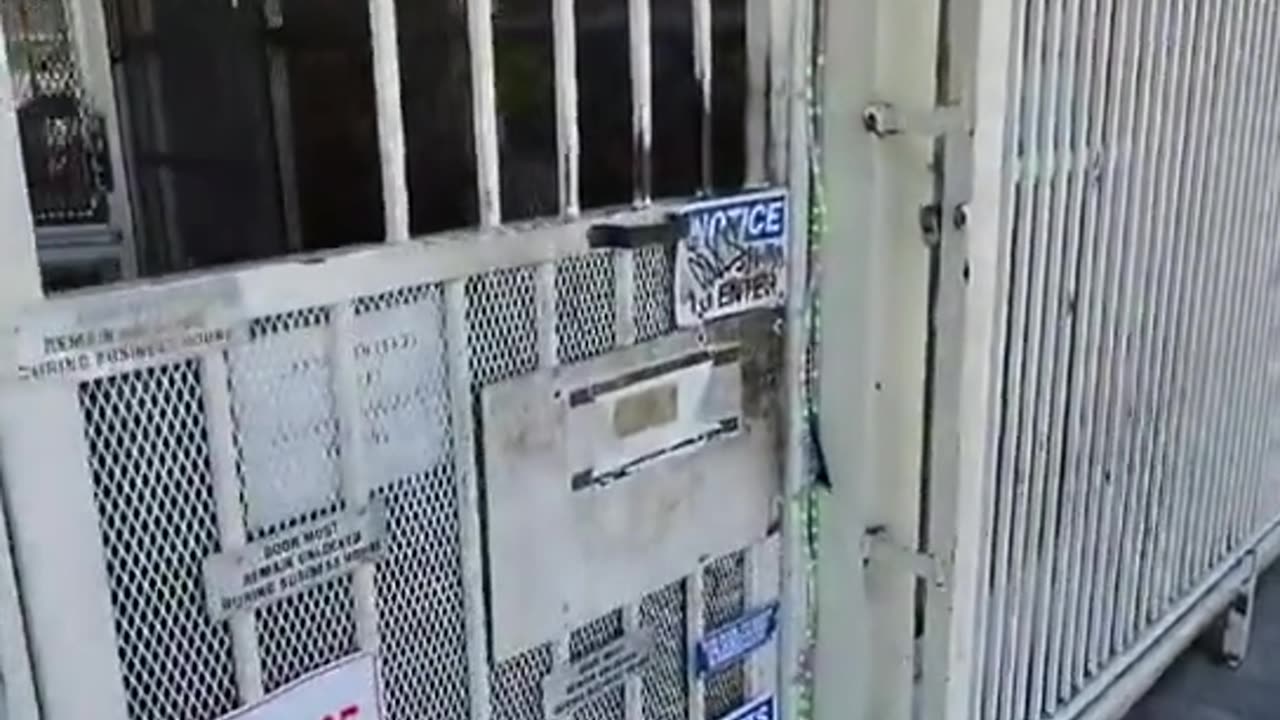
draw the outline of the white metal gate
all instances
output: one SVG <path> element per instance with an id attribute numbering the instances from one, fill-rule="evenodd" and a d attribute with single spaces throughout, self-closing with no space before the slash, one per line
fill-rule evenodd
<path id="1" fill-rule="evenodd" d="M 911 3 L 857 0 L 827 5 L 824 187 L 831 236 L 854 241 L 823 246 L 822 426 L 833 485 L 822 519 L 817 710 L 822 718 L 1117 718 L 1152 684 L 1169 662 L 1217 619 L 1226 621 L 1221 651 L 1236 657 L 1245 650 L 1253 579 L 1278 555 L 1274 377 L 1277 256 L 1277 5 L 1269 1 L 969 0 Z"/>
<path id="2" fill-rule="evenodd" d="M 755 41 L 749 182 L 790 187 L 791 255 L 788 308 L 687 331 L 674 326 L 673 255 L 669 243 L 593 250 L 602 228 L 662 225 L 683 202 L 652 199 L 640 184 L 633 208 L 603 213 L 580 213 L 573 3 L 554 0 L 560 219 L 504 226 L 498 184 L 490 2 L 468 1 L 480 229 L 410 240 L 394 4 L 375 0 L 370 5 L 388 244 L 54 297 L 40 298 L 30 230 L 19 189 L 7 184 L 2 308 L 6 318 L 0 452 L 15 571 L 0 567 L 9 591 L 1 602 L 6 700 L 11 718 L 217 718 L 345 657 L 366 651 L 378 657 L 386 718 L 544 718 L 544 678 L 639 630 L 652 640 L 650 660 L 641 670 L 571 712 L 576 719 L 722 718 L 759 695 L 778 694 L 782 715 L 793 716 L 803 617 L 802 534 L 791 501 L 800 487 L 800 374 L 805 347 L 809 14 L 807 2 L 749 2 Z M 556 377 L 608 362 L 612 351 L 635 346 L 661 360 L 665 348 L 716 348 L 733 345 L 763 380 L 729 442 L 757 446 L 754 467 L 769 480 L 767 501 L 752 512 L 766 520 L 751 540 L 706 557 L 689 550 L 683 573 L 510 658 L 494 652 L 487 595 L 486 450 L 478 424 L 487 387 L 541 371 Z M 303 542 L 360 519 L 373 506 L 385 513 L 379 555 L 260 607 L 247 595 L 211 620 L 208 557 L 222 553 L 272 554 L 271 543 Z M 763 650 L 704 675 L 693 661 L 700 637 L 779 601 L 779 637 Z M 647 0 L 630 2 L 633 131 L 647 154 L 652 126 Z M 710 0 L 693 0 L 693 45 L 705 110 L 712 90 Z M 2 152 L 17 157 L 7 101 Z M 697 464 L 697 454 L 662 467 L 678 476 Z M 363 549 L 374 531 L 351 530 Z"/>

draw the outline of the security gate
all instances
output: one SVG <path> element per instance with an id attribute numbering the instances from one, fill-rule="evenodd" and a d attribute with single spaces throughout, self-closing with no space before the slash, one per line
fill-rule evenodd
<path id="1" fill-rule="evenodd" d="M 573 3 L 553 0 L 559 219 L 503 224 L 490 3 L 467 2 L 479 228 L 411 239 L 395 6 L 376 0 L 369 5 L 387 243 L 45 298 L 33 291 L 37 271 L 19 222 L 5 251 L 5 360 L 0 445 L 14 573 L 3 576 L 22 603 L 2 602 L 7 702 L 11 717 L 153 719 L 288 716 L 305 711 L 333 717 L 648 720 L 793 716 L 804 604 L 802 537 L 793 501 L 800 486 L 800 374 L 805 348 L 809 3 L 748 3 L 750 92 L 745 119 L 747 183 L 768 188 L 721 201 L 653 200 L 647 172 L 638 173 L 630 209 L 581 212 L 577 103 Z M 647 167 L 653 136 L 649 1 L 628 2 L 632 119 L 639 167 Z M 709 111 L 714 84 L 710 0 L 694 0 L 691 42 L 703 113 L 702 188 L 709 187 Z M 374 710 L 359 690 L 369 659 L 377 667 Z M 307 703 L 342 684 L 357 688 L 325 708 Z"/>

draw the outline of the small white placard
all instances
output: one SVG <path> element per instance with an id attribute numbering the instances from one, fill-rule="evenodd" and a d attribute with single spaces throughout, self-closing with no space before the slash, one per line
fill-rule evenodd
<path id="1" fill-rule="evenodd" d="M 224 716 L 221 720 L 379 720 L 383 717 L 375 657 L 371 654 L 363 653 L 338 662 L 305 677 L 276 691 L 257 703 Z"/>
<path id="2" fill-rule="evenodd" d="M 789 234 L 788 198 L 786 190 L 771 190 L 698 202 L 680 210 L 687 231 L 677 247 L 675 277 L 676 320 L 681 327 L 696 327 L 706 321 L 756 309 L 781 306 L 785 300 Z"/>
<path id="3" fill-rule="evenodd" d="M 82 381 L 170 362 L 214 348 L 226 346 L 233 340 L 237 298 L 222 286 L 201 290 L 140 290 L 121 297 L 85 297 L 30 312 L 16 328 L 16 378 L 33 381 L 52 380 Z"/>
<path id="4" fill-rule="evenodd" d="M 358 511 L 342 513 L 284 531 L 250 544 L 239 550 L 212 555 L 205 559 L 204 570 L 207 610 L 215 620 L 224 620 L 236 612 L 266 605 L 352 571 L 358 564 L 375 561 L 383 554 L 386 529 L 385 506 L 376 500 Z"/>
<path id="5" fill-rule="evenodd" d="M 553 669 L 543 682 L 544 712 L 548 720 L 558 720 L 575 717 L 576 711 L 605 692 L 620 685 L 630 676 L 641 671 L 650 660 L 653 644 L 651 633 L 642 630 L 630 633 L 573 662 Z"/>

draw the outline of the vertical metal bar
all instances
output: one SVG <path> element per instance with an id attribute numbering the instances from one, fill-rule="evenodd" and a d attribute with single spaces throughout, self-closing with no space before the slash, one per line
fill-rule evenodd
<path id="1" fill-rule="evenodd" d="M 1214 171 L 1219 167 L 1212 161 L 1219 156 L 1222 135 L 1219 131 L 1222 111 L 1221 93 L 1227 67 L 1221 56 L 1227 26 L 1222 0 L 1214 0 L 1205 33 L 1207 61 L 1201 65 L 1207 78 L 1195 110 L 1200 139 L 1195 153 L 1193 180 L 1183 197 L 1189 215 L 1185 225 L 1193 251 L 1190 264 L 1194 271 L 1187 289 L 1188 319 L 1179 343 L 1184 349 L 1175 369 L 1176 386 L 1183 389 L 1171 432 L 1174 457 L 1172 463 L 1182 478 L 1183 489 L 1175 512 L 1174 539 L 1164 593 L 1167 605 L 1187 589 L 1186 578 L 1198 522 L 1199 505 L 1205 489 L 1190 461 L 1191 446 L 1198 441 L 1197 398 L 1201 383 L 1202 334 L 1207 314 L 1205 294 L 1209 285 L 1209 255 L 1215 244 L 1207 240 L 1206 219 L 1206 201 L 1214 181 Z"/>
<path id="2" fill-rule="evenodd" d="M 1272 222 L 1277 205 L 1269 159 L 1275 158 L 1279 141 L 1275 113 L 1265 113 L 1259 148 L 1254 153 L 1257 164 L 1254 190 L 1258 209 L 1250 232 L 1255 243 L 1262 247 L 1255 265 L 1254 318 L 1251 334 L 1255 339 L 1250 375 L 1244 382 L 1253 391 L 1249 393 L 1252 404 L 1248 426 L 1254 442 L 1248 477 L 1252 478 L 1252 486 L 1237 512 L 1245 539 L 1262 526 L 1263 490 L 1269 479 L 1269 365 L 1271 357 L 1270 336 L 1273 308 L 1270 277 L 1277 258 L 1276 243 L 1270 242 Z M 1261 107 L 1273 106 L 1277 97 L 1277 84 L 1280 80 L 1280 46 L 1270 42 L 1268 49 L 1265 87 Z M 1273 6 L 1264 27 L 1273 34 L 1280 19 L 1280 10 Z"/>
<path id="3" fill-rule="evenodd" d="M 472 108 L 479 220 L 483 227 L 497 226 L 502 220 L 502 208 L 495 89 L 496 78 L 492 24 L 492 0 L 468 0 L 467 9 L 470 61 Z"/>
<path id="4" fill-rule="evenodd" d="M 1222 355 L 1235 352 L 1236 348 L 1223 346 L 1235 339 L 1230 324 L 1234 309 L 1233 299 L 1241 239 L 1232 232 L 1236 213 L 1236 190 L 1239 180 L 1239 166 L 1244 160 L 1244 129 L 1240 119 L 1251 73 L 1247 63 L 1249 47 L 1249 9 L 1242 3 L 1235 25 L 1238 34 L 1232 43 L 1232 98 L 1225 130 L 1229 135 L 1228 153 L 1219 160 L 1225 164 L 1222 189 L 1214 204 L 1214 241 L 1221 246 L 1221 268 L 1215 288 L 1211 342 L 1214 349 L 1208 381 L 1210 388 L 1207 398 L 1204 434 L 1208 443 L 1202 456 L 1207 480 L 1214 486 L 1206 510 L 1208 514 L 1199 547 L 1198 574 L 1216 565 L 1223 551 L 1220 541 L 1224 520 L 1226 500 L 1234 483 L 1235 469 L 1220 465 L 1229 405 L 1223 397 L 1232 391 L 1226 381 L 1230 361 Z"/>
<path id="5" fill-rule="evenodd" d="M 1059 524 L 1060 511 L 1066 519 L 1074 507 L 1076 487 L 1063 474 L 1063 445 L 1066 430 L 1073 319 L 1070 304 L 1078 291 L 1080 227 L 1076 217 L 1082 208 L 1071 206 L 1085 168 L 1086 148 L 1076 146 L 1078 116 L 1086 102 L 1079 102 L 1078 67 L 1081 63 L 1081 46 L 1091 38 L 1081 27 L 1092 20 L 1081 0 L 1072 0 L 1066 4 L 1065 17 L 1060 29 L 1064 70 L 1060 72 L 1051 108 L 1055 130 L 1050 136 L 1053 147 L 1052 207 L 1047 240 L 1055 254 L 1056 270 L 1050 286 L 1044 322 L 1050 333 L 1046 359 L 1051 368 L 1040 397 L 1041 430 L 1038 434 L 1038 477 L 1047 485 L 1040 552 L 1044 555 L 1036 584 L 1037 592 L 1029 687 L 1029 708 L 1038 713 L 1053 703 L 1056 669 L 1050 670 L 1058 645 L 1050 633 L 1064 606 L 1063 577 L 1066 566 L 1067 523 Z"/>
<path id="6" fill-rule="evenodd" d="M 76 50 L 76 69 L 81 75 L 93 106 L 102 116 L 105 126 L 106 143 L 112 183 L 108 196 L 108 211 L 111 224 L 121 234 L 122 252 L 122 276 L 129 280 L 137 275 L 136 240 L 130 193 L 131 183 L 127 176 L 120 109 L 117 104 L 103 3 L 95 0 L 70 0 L 66 5 Z"/>
<path id="7" fill-rule="evenodd" d="M 1145 430 L 1147 454 L 1142 470 L 1154 474 L 1153 508 L 1150 521 L 1153 527 L 1141 551 L 1148 560 L 1139 584 L 1133 632 L 1140 632 L 1156 619 L 1157 580 L 1165 560 L 1164 548 L 1169 538 L 1176 478 L 1166 462 L 1167 452 L 1161 443 L 1163 430 L 1171 421 L 1172 393 L 1161 391 L 1170 384 L 1168 365 L 1174 325 L 1179 321 L 1177 287 L 1181 279 L 1184 260 L 1184 236 L 1179 231 L 1183 214 L 1177 200 L 1187 169 L 1186 154 L 1189 144 L 1187 123 L 1193 75 L 1192 57 L 1198 26 L 1198 3 L 1179 1 L 1175 50 L 1176 76 L 1169 107 L 1164 111 L 1173 118 L 1165 124 L 1162 155 L 1167 165 L 1157 173 L 1163 180 L 1160 190 L 1155 237 L 1165 245 L 1160 284 L 1153 312 L 1155 323 L 1150 350 L 1151 375 L 1148 381 L 1150 416 Z"/>
<path id="8" fill-rule="evenodd" d="M 1010 466 L 1012 447 L 1008 440 L 1010 428 L 1016 420 L 1021 389 L 1019 375 L 1023 346 L 1021 339 L 1026 323 L 1023 299 L 1025 295 L 1025 208 L 1016 200 L 1026 193 L 1028 184 L 1023 170 L 1027 163 L 1022 144 L 1025 130 L 1028 75 L 1026 59 L 1036 45 L 1029 33 L 1025 16 L 1029 4 L 1021 0 L 1012 0 L 1010 10 L 1009 79 L 1002 104 L 1008 104 L 1002 142 L 1002 148 L 1000 228 L 1002 242 L 1008 242 L 1010 276 L 1007 297 L 1001 299 L 1005 307 L 1005 352 L 1002 371 L 1005 398 L 1000 414 L 995 466 L 996 490 L 995 516 L 992 526 L 993 544 L 991 561 L 993 577 L 985 615 L 992 628 L 983 634 L 985 659 L 983 677 L 978 693 L 980 717 L 990 720 L 1001 716 L 1001 676 L 1008 664 L 1005 656 L 1005 636 L 1009 629 L 1009 563 L 1012 547 L 1015 489 Z M 987 69 L 999 60 L 988 58 L 978 69 Z M 990 87 L 986 93 L 999 101 L 998 91 Z M 975 192 L 983 186 L 975 182 Z M 975 201 L 975 211 L 981 210 Z"/>
<path id="9" fill-rule="evenodd" d="M 809 285 L 810 219 L 811 72 L 811 53 L 814 18 L 814 0 L 795 0 L 792 5 L 790 86 L 795 90 L 789 101 L 789 165 L 788 174 L 790 223 L 783 367 L 785 380 L 782 387 L 785 412 L 786 432 L 783 447 L 783 480 L 781 586 L 782 618 L 780 631 L 777 686 L 781 716 L 791 718 L 801 715 L 801 692 L 796 680 L 802 668 L 807 626 L 808 562 L 804 544 L 808 528 L 801 501 L 808 482 L 808 399 L 806 395 L 806 376 L 810 339 L 810 312 L 812 297 Z"/>
<path id="10" fill-rule="evenodd" d="M 558 363 L 559 353 L 559 341 L 556 324 L 557 310 L 557 291 L 556 286 L 557 268 L 554 262 L 548 262 L 538 265 L 535 283 L 537 318 L 537 327 L 538 367 L 543 368 L 553 367 Z"/>
<path id="11" fill-rule="evenodd" d="M 699 88 L 701 113 L 699 126 L 700 132 L 700 187 L 705 192 L 711 189 L 713 180 L 712 171 L 712 107 L 713 75 L 713 28 L 711 0 L 690 0 L 692 4 L 693 57 L 695 77 Z"/>
<path id="12" fill-rule="evenodd" d="M 930 461 L 930 553 L 955 559 L 951 592 L 926 591 L 924 683 L 926 687 L 922 717 L 977 718 L 981 712 L 986 624 L 994 619 L 987 616 L 992 538 L 995 526 L 990 508 L 997 484 L 996 464 L 1000 386 L 1004 345 L 1002 341 L 1003 291 L 1009 256 L 1007 208 L 1013 205 L 1009 176 L 1016 161 L 1007 134 L 1017 110 L 1010 112 L 1012 50 L 1016 50 L 1012 22 L 1015 3 L 1006 1 L 967 4 L 949 17 L 944 41 L 950 41 L 952 73 L 947 78 L 945 101 L 960 104 L 973 122 L 971 138 L 952 136 L 945 139 L 943 208 L 969 201 L 969 222 L 944 224 L 934 316 L 938 357 L 961 357 L 961 363 L 943 363 L 934 368 L 935 386 Z"/>
<path id="13" fill-rule="evenodd" d="M 630 50 L 629 55 L 632 99 L 633 167 L 633 202 L 636 207 L 646 207 L 652 199 L 653 185 L 652 179 L 653 107 L 651 0 L 628 0 L 628 23 Z"/>
<path id="14" fill-rule="evenodd" d="M 220 552 L 235 552 L 246 545 L 246 533 L 237 468 L 233 421 L 226 356 L 221 350 L 202 356 L 202 387 L 209 444 L 209 459 L 219 533 Z M 251 703 L 261 698 L 264 692 L 261 661 L 254 610 L 250 609 L 234 613 L 228 621 L 230 631 L 237 689 L 242 702 Z"/>
<path id="15" fill-rule="evenodd" d="M 453 443 L 455 483 L 458 487 L 461 555 L 464 599 L 469 708 L 469 720 L 488 720 L 492 715 L 483 556 L 483 540 L 480 521 L 481 509 L 474 429 L 471 360 L 471 350 L 468 340 L 468 299 L 465 279 L 457 279 L 445 284 L 446 336 L 449 361 L 449 394 Z"/>
<path id="16" fill-rule="evenodd" d="M 1143 548 L 1152 507 L 1152 474 L 1146 471 L 1141 440 L 1149 423 L 1145 401 L 1149 379 L 1148 354 L 1152 346 L 1154 302 L 1161 276 L 1163 239 L 1155 235 L 1157 195 L 1168 169 L 1161 164 L 1171 153 L 1161 147 L 1162 125 L 1173 116 L 1167 107 L 1176 63 L 1157 61 L 1152 64 L 1145 90 L 1146 116 L 1140 120 L 1142 161 L 1135 217 L 1134 236 L 1141 253 L 1133 271 L 1137 272 L 1132 324 L 1127 334 L 1126 351 L 1130 361 L 1126 371 L 1129 389 L 1124 397 L 1128 422 L 1122 437 L 1121 467 L 1130 479 L 1132 503 L 1121 551 L 1122 567 L 1112 630 L 1113 642 L 1118 649 L 1129 647 L 1138 625 L 1136 611 L 1143 566 L 1148 560 Z M 1167 56 L 1173 44 L 1172 3 L 1163 3 L 1152 20 L 1150 47 L 1154 58 Z"/>
<path id="17" fill-rule="evenodd" d="M 24 464 L 19 461 L 16 453 L 11 448 L 0 457 L 0 467 L 5 475 L 0 522 L 0 636 L 0 677 L 4 677 L 3 711 L 10 718 L 37 717 L 50 709 L 38 705 L 31 650 L 28 646 L 27 629 L 34 621 L 24 613 L 23 600 L 29 603 L 37 597 L 31 588 L 25 587 L 19 592 L 15 566 L 21 550 L 18 544 L 18 527 L 8 528 L 8 517 L 21 518 L 12 488 L 45 476 L 47 469 L 37 455 Z M 0 216 L 5 231 L 0 234 L 0 315 L 10 317 L 18 314 L 21 308 L 43 298 L 31 209 L 28 197 L 12 83 L 0 81 L 0 165 L 11 169 L 0 175 Z M 0 384 L 0 442 L 9 449 L 18 439 L 5 432 L 9 421 L 18 419 L 5 416 L 4 407 L 16 408 L 13 390 L 8 384 Z M 6 333 L 0 339 L 0 356 L 10 357 L 13 352 L 14 333 Z M 77 403 L 73 390 L 64 396 L 65 418 L 74 417 Z M 0 52 L 0 78 L 11 78 L 7 52 Z M 0 37 L 7 37 L 3 27 L 3 16 L 0 12 Z M 28 473 L 29 478 L 17 476 L 16 472 Z"/>
<path id="18" fill-rule="evenodd" d="M 1148 616 L 1152 618 L 1162 614 L 1172 600 L 1170 590 L 1190 483 L 1182 467 L 1175 462 L 1178 425 L 1181 419 L 1185 389 L 1181 359 L 1187 354 L 1176 350 L 1186 345 L 1195 311 L 1191 304 L 1194 257 L 1197 250 L 1192 231 L 1190 193 L 1202 174 L 1202 151 L 1207 141 L 1208 126 L 1203 110 L 1209 67 L 1209 45 L 1215 19 L 1203 3 L 1190 2 L 1192 36 L 1185 54 L 1194 70 L 1181 121 L 1174 137 L 1179 139 L 1179 176 L 1174 199 L 1175 277 L 1170 293 L 1174 320 L 1163 337 L 1162 386 L 1168 389 L 1155 441 L 1161 469 L 1169 487 L 1169 509 L 1163 521 L 1164 528 L 1156 549 L 1157 567 L 1148 606 Z"/>
<path id="19" fill-rule="evenodd" d="M 704 631 L 703 623 L 704 615 L 704 572 L 702 563 L 699 563 L 697 569 L 686 579 L 685 606 L 686 634 L 686 650 L 685 654 L 687 711 L 687 720 L 706 720 L 704 683 L 699 674 L 695 663 L 687 660 L 697 656 L 697 644 Z"/>
<path id="20" fill-rule="evenodd" d="M 1076 336 L 1074 340 L 1070 389 L 1065 478 L 1077 487 L 1077 505 L 1071 514 L 1063 617 L 1061 669 L 1051 675 L 1058 675 L 1057 700 L 1069 696 L 1077 656 L 1083 652 L 1085 642 L 1078 631 L 1087 625 L 1087 605 L 1080 602 L 1091 574 L 1094 544 L 1089 532 L 1096 529 L 1102 487 L 1085 453 L 1092 435 L 1096 391 L 1097 355 L 1100 338 L 1101 300 L 1105 274 L 1105 237 L 1100 231 L 1102 163 L 1111 149 L 1104 145 L 1106 121 L 1117 90 L 1111 82 L 1113 67 L 1113 13 L 1115 0 L 1095 0 L 1091 25 L 1085 32 L 1091 43 L 1087 102 L 1082 104 L 1083 117 L 1078 118 L 1077 141 L 1084 165 L 1076 191 L 1081 197 L 1073 199 L 1071 213 L 1081 215 L 1080 277 L 1076 293 Z"/>
<path id="21" fill-rule="evenodd" d="M 1020 243 L 1026 251 L 1020 260 L 1026 264 L 1019 276 L 1019 303 L 1025 325 L 1019 397 L 1012 409 L 1016 429 L 1008 469 L 1017 478 L 1013 514 L 1012 548 L 1008 578 L 1009 588 L 1008 628 L 1005 643 L 1006 663 L 1000 696 L 1000 718 L 1013 718 L 1025 701 L 1026 674 L 1029 664 L 1025 656 L 1024 643 L 1029 623 L 1027 601 L 1033 594 L 1029 581 L 1028 565 L 1032 563 L 1029 543 L 1040 496 L 1031 476 L 1030 457 L 1033 448 L 1031 426 L 1033 422 L 1040 353 L 1042 302 L 1044 298 L 1044 245 L 1036 235 L 1043 225 L 1036 210 L 1036 199 L 1043 201 L 1042 173 L 1044 156 L 1042 139 L 1045 86 L 1049 81 L 1048 48 L 1052 40 L 1049 28 L 1051 9 L 1045 0 L 1033 0 L 1028 21 L 1032 34 L 1027 60 L 1036 64 L 1028 71 L 1024 104 L 1027 121 L 1023 161 L 1024 184 L 1019 219 Z"/>
<path id="22" fill-rule="evenodd" d="M 617 348 L 633 345 L 637 337 L 635 314 L 635 266 L 634 251 L 630 249 L 613 250 L 613 260 L 615 271 L 615 314 L 614 343 Z M 624 720 L 643 720 L 642 693 L 642 678 L 636 672 L 627 676 L 624 687 Z M 640 630 L 640 603 L 630 601 L 622 607 L 623 631 L 629 633 Z"/>
<path id="23" fill-rule="evenodd" d="M 368 0 L 370 29 L 373 54 L 373 68 L 385 231 L 388 242 L 402 242 L 410 239 L 410 202 L 407 176 L 405 132 L 401 98 L 401 80 L 395 0 Z"/>
<path id="24" fill-rule="evenodd" d="M 1114 410 L 1119 404 L 1119 341 L 1125 313 L 1126 270 L 1132 249 L 1129 243 L 1119 241 L 1128 225 L 1127 201 L 1131 185 L 1130 168 L 1132 140 L 1137 109 L 1139 55 L 1142 18 L 1132 3 L 1123 3 L 1120 9 L 1118 31 L 1123 39 L 1124 59 L 1120 63 L 1124 73 L 1119 99 L 1112 109 L 1114 115 L 1108 118 L 1114 150 L 1108 170 L 1103 239 L 1107 252 L 1106 313 L 1100 350 L 1099 380 L 1100 389 L 1093 412 L 1097 413 L 1092 450 L 1100 460 L 1098 469 L 1105 490 L 1097 538 L 1098 552 L 1094 560 L 1089 637 L 1088 668 L 1093 673 L 1109 655 L 1111 648 L 1106 631 L 1109 626 L 1114 599 L 1117 552 L 1125 495 L 1121 486 L 1123 475 L 1114 465 L 1114 437 L 1117 430 Z"/>
<path id="25" fill-rule="evenodd" d="M 1233 552 L 1253 529 L 1242 522 L 1241 506 L 1251 495 L 1250 489 L 1257 477 L 1252 473 L 1253 405 L 1258 386 L 1251 373 L 1255 347 L 1261 332 L 1254 324 L 1254 292 L 1260 259 L 1259 244 L 1254 229 L 1260 203 L 1260 172 L 1263 120 L 1269 113 L 1259 111 L 1267 96 L 1270 68 L 1268 56 L 1275 44 L 1266 42 L 1267 17 L 1272 5 L 1250 7 L 1253 14 L 1250 23 L 1252 37 L 1248 63 L 1252 76 L 1246 102 L 1244 160 L 1239 169 L 1235 196 L 1236 208 L 1232 231 L 1241 241 L 1240 254 L 1236 264 L 1234 311 L 1231 327 L 1239 350 L 1228 358 L 1232 365 L 1228 379 L 1232 397 L 1228 399 L 1229 422 L 1225 432 L 1225 467 L 1233 468 L 1235 476 L 1231 494 L 1225 506 L 1221 543 L 1227 552 Z"/>
<path id="26" fill-rule="evenodd" d="M 1244 72 L 1243 61 L 1244 33 L 1247 29 L 1244 21 L 1245 5 L 1236 5 L 1230 28 L 1230 60 L 1228 64 L 1230 81 L 1226 100 L 1227 118 L 1220 127 L 1226 137 L 1225 151 L 1217 156 L 1219 178 L 1215 192 L 1209 196 L 1209 241 L 1215 245 L 1215 269 L 1210 277 L 1213 283 L 1212 299 L 1207 307 L 1210 320 L 1206 347 L 1212 349 L 1207 366 L 1207 375 L 1200 381 L 1202 401 L 1199 419 L 1203 426 L 1200 430 L 1205 446 L 1198 459 L 1203 481 L 1211 490 L 1201 510 L 1202 518 L 1194 542 L 1195 550 L 1189 581 L 1196 582 L 1216 559 L 1215 535 L 1218 531 L 1224 490 L 1221 469 L 1213 465 L 1211 459 L 1217 444 L 1216 429 L 1221 409 L 1220 401 L 1222 359 L 1219 354 L 1233 252 L 1231 245 L 1234 239 L 1221 235 L 1228 219 L 1227 210 L 1236 165 L 1240 155 L 1238 120 L 1242 109 Z"/>
<path id="27" fill-rule="evenodd" d="M 329 353 L 335 409 L 339 425 L 338 437 L 342 496 L 348 509 L 364 508 L 369 501 L 371 488 L 367 473 L 364 416 L 361 408 L 353 343 L 355 328 L 355 308 L 350 301 L 330 305 Z M 354 596 L 357 645 L 364 651 L 376 652 L 380 646 L 376 597 L 375 576 L 376 566 L 372 563 L 362 563 L 354 569 L 352 591 Z"/>
<path id="28" fill-rule="evenodd" d="M 4 233 L 0 235 L 0 310 L 6 314 L 16 314 L 19 308 L 43 296 L 31 208 L 28 194 L 12 82 L 1 82 L 0 87 L 0 164 L 10 170 L 0 175 L 0 216 L 4 221 Z M 6 52 L 0 52 L 0 78 L 12 78 Z M 0 33 L 5 32 L 0 24 Z"/>
<path id="29" fill-rule="evenodd" d="M 297 168 L 293 132 L 293 116 L 289 82 L 287 55 L 280 47 L 268 41 L 266 51 L 268 68 L 270 100 L 272 109 L 271 115 L 274 134 L 286 240 L 290 250 L 298 251 L 303 248 L 304 241 L 298 190 Z M 283 28 L 284 18 L 281 0 L 264 0 L 263 7 L 266 25 L 270 29 Z"/>
<path id="30" fill-rule="evenodd" d="M 573 0 L 552 0 L 554 35 L 555 100 L 556 106 L 558 182 L 560 208 L 562 216 L 575 217 L 580 213 L 580 144 L 578 121 L 578 101 L 576 39 L 574 7 Z"/>
<path id="31" fill-rule="evenodd" d="M 771 14 L 770 0 L 745 0 L 746 27 L 747 77 L 745 111 L 746 140 L 745 153 L 745 177 L 747 186 L 759 186 L 768 182 L 768 133 L 770 113 L 770 97 L 769 93 L 770 65 Z"/>
<path id="32" fill-rule="evenodd" d="M 789 138 L 789 119 L 788 100 L 792 92 L 789 65 L 792 55 L 789 17 L 791 12 L 792 4 L 790 0 L 767 0 L 769 16 L 768 63 L 768 123 L 766 131 L 767 146 L 765 152 L 767 182 L 776 183 L 784 182 L 788 167 Z"/>
<path id="33" fill-rule="evenodd" d="M 1067 265 L 1075 278 L 1066 292 L 1068 335 L 1058 393 L 1064 398 L 1058 442 L 1051 455 L 1058 459 L 1063 489 L 1063 525 L 1056 551 L 1059 556 L 1051 619 L 1046 616 L 1049 628 L 1043 707 L 1052 712 L 1059 698 L 1064 654 L 1068 652 L 1071 639 L 1066 630 L 1072 590 L 1078 583 L 1078 546 L 1081 521 L 1085 514 L 1087 483 L 1082 482 L 1075 455 L 1078 433 L 1074 432 L 1076 409 L 1081 393 L 1079 373 L 1084 369 L 1081 358 L 1083 336 L 1081 316 L 1088 312 L 1086 299 L 1091 289 L 1092 251 L 1086 213 L 1086 188 L 1091 186 L 1091 117 L 1098 112 L 1095 67 L 1098 45 L 1099 0 L 1091 0 L 1081 7 L 1082 18 L 1076 34 L 1077 52 L 1074 60 L 1082 66 L 1072 92 L 1084 99 L 1066 107 L 1073 111 L 1067 145 L 1071 150 L 1070 190 L 1065 212 L 1075 250 Z"/>

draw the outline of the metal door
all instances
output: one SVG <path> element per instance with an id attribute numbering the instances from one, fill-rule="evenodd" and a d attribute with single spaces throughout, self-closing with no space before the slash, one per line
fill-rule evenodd
<path id="1" fill-rule="evenodd" d="M 573 2 L 553 0 L 556 217 L 504 223 L 491 4 L 486 0 L 466 2 L 474 136 L 477 228 L 412 238 L 396 7 L 388 0 L 369 5 L 387 243 L 47 298 L 32 289 L 37 272 L 20 212 L 5 243 L 0 458 L 22 614 L 2 602 L 6 670 L 26 656 L 9 631 L 30 640 L 30 674 L 6 675 L 12 715 L 50 720 L 215 718 L 314 684 L 350 658 L 376 658 L 382 718 L 701 720 L 753 711 L 795 716 L 804 613 L 804 564 L 796 499 L 801 488 L 801 372 L 806 345 L 810 3 L 747 1 L 748 87 L 741 152 L 747 178 L 786 215 L 785 304 L 679 328 L 678 236 L 698 222 L 693 198 L 655 198 L 647 169 L 636 174 L 629 207 L 581 210 L 578 69 Z M 579 576 L 554 632 L 522 626 L 504 564 L 533 529 L 567 552 L 592 539 L 591 557 L 631 594 L 607 608 L 612 591 Z M 503 437 L 524 451 L 556 421 L 585 434 L 600 429 L 572 415 L 595 402 L 614 426 L 609 449 L 555 435 L 594 462 L 556 487 L 597 530 L 586 531 L 511 511 L 513 477 L 539 477 L 538 453 L 498 452 Z M 638 167 L 647 168 L 655 138 L 652 37 L 661 21 L 648 0 L 626 3 L 632 130 Z M 713 3 L 693 0 L 689 41 L 701 115 L 698 192 L 712 186 Z M 701 387 L 695 416 L 729 404 L 731 418 L 653 454 L 635 438 L 686 415 L 685 382 Z M 582 694 L 563 685 L 641 640 L 644 661 Z M 528 601 L 560 590 L 534 573 Z M 332 557 L 285 578 L 280 563 L 306 563 Z M 520 425 L 515 407 L 550 421 Z M 621 453 L 620 466 L 601 465 L 605 451 Z M 664 564 L 651 568 L 635 538 Z M 633 568 L 608 567 L 611 557 L 637 563 Z"/>

